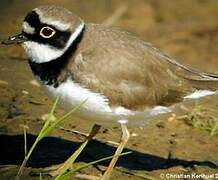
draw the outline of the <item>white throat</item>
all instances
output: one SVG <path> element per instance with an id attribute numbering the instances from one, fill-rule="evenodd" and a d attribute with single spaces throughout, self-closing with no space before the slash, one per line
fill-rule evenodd
<path id="1" fill-rule="evenodd" d="M 38 42 L 28 41 L 23 43 L 23 46 L 26 52 L 29 59 L 34 62 L 39 63 L 43 63 L 51 61 L 58 58 L 63 55 L 70 46 L 75 40 L 82 31 L 84 27 L 84 22 L 82 22 L 76 29 L 75 31 L 70 37 L 66 45 L 63 49 L 57 49 L 52 47 L 48 45 L 42 44 L 36 43 Z"/>

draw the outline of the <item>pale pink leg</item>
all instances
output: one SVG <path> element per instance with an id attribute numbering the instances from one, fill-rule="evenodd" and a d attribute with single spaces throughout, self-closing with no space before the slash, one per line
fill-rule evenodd
<path id="1" fill-rule="evenodd" d="M 121 141 L 111 161 L 107 169 L 103 175 L 101 179 L 102 180 L 107 180 L 109 179 L 113 169 L 119 157 L 127 143 L 130 135 L 129 136 L 129 132 L 127 128 L 126 123 L 120 123 L 121 125 L 122 132 Z"/>

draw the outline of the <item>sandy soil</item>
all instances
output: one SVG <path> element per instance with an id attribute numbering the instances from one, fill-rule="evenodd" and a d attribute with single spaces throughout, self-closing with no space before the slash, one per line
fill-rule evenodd
<path id="1" fill-rule="evenodd" d="M 0 22 L 5 25 L 0 27 L 0 39 L 12 34 L 18 32 L 24 15 L 30 9 L 40 4 L 46 4 L 50 3 L 62 5 L 73 11 L 88 21 L 100 23 L 112 15 L 114 11 L 124 3 L 128 7 L 124 14 L 113 24 L 136 33 L 144 39 L 150 42 L 182 63 L 206 71 L 213 72 L 218 71 L 217 51 L 218 39 L 218 0 L 182 0 L 178 1 L 168 0 L 128 0 L 124 1 L 106 0 L 95 0 L 91 2 L 86 0 L 75 1 L 69 0 L 59 0 L 51 1 L 47 0 L 29 1 L 19 0 L 1 1 Z M 217 136 L 211 136 L 208 132 L 194 128 L 177 119 L 171 120 L 161 119 L 143 127 L 130 128 L 132 136 L 125 150 L 134 152 L 127 156 L 121 157 L 111 179 L 130 179 L 134 180 L 147 179 L 162 179 L 166 179 L 171 175 L 198 173 L 208 175 L 213 175 L 218 172 L 218 141 Z M 13 179 L 22 160 L 24 152 L 23 132 L 22 125 L 28 125 L 28 147 L 33 142 L 43 123 L 41 116 L 50 110 L 52 103 L 44 94 L 41 89 L 34 84 L 34 79 L 27 64 L 25 55 L 22 49 L 16 46 L 6 47 L 0 45 L 0 140 L 1 144 L 0 163 L 0 169 L 1 179 Z M 29 161 L 28 166 L 22 179 L 39 179 L 39 173 L 44 171 L 48 167 L 62 163 L 79 145 L 84 139 L 80 136 L 58 129 L 42 141 Z M 90 162 L 113 154 L 115 147 L 104 143 L 108 140 L 119 142 L 120 133 L 119 128 L 112 127 L 107 129 L 103 128 L 97 136 L 97 140 L 92 140 L 79 158 L 76 164 Z M 71 118 L 62 126 L 84 132 L 88 132 L 93 123 Z M 201 106 L 210 107 L 215 111 L 214 118 L 218 118 L 218 96 L 204 100 Z M 81 173 L 100 175 L 109 162 L 105 162 L 95 166 L 85 169 Z M 44 174 L 44 179 L 53 179 L 48 175 Z M 57 114 L 61 114 L 64 110 L 58 109 Z"/>

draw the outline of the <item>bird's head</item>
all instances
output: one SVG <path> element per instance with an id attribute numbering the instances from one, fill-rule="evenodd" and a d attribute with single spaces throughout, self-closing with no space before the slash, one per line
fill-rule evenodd
<path id="1" fill-rule="evenodd" d="M 63 55 L 75 40 L 79 37 L 83 30 L 85 25 L 83 21 L 78 17 L 66 9 L 61 7 L 55 6 L 41 6 L 34 9 L 26 15 L 22 25 L 22 31 L 20 34 L 10 37 L 6 40 L 1 43 L 6 44 L 21 44 L 24 48 L 30 61 L 38 63 L 42 63 L 51 61 L 58 58 Z"/>

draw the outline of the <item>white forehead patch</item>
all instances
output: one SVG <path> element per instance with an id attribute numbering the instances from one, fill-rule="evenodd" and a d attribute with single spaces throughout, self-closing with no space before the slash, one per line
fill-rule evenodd
<path id="1" fill-rule="evenodd" d="M 31 41 L 27 41 L 23 43 L 23 46 L 30 60 L 37 63 L 43 63 L 51 61 L 60 57 L 65 53 L 70 46 L 75 40 L 82 31 L 84 27 L 84 23 L 81 23 L 76 29 L 74 33 L 72 34 L 71 35 L 66 45 L 63 49 L 58 49 L 52 46 L 44 44 L 39 44 L 41 43 Z"/>
<path id="2" fill-rule="evenodd" d="M 51 19 L 47 18 L 47 19 L 44 18 L 41 22 L 52 25 L 53 26 L 62 31 L 66 31 L 69 30 L 69 29 L 71 25 L 70 24 L 66 24 L 59 21 L 55 21 Z"/>
<path id="3" fill-rule="evenodd" d="M 72 26 L 70 25 L 72 24 L 68 23 L 69 24 L 61 22 L 53 19 L 51 18 L 47 18 L 43 17 L 43 12 L 41 11 L 37 8 L 34 9 L 34 10 L 39 16 L 40 22 L 43 23 L 51 25 L 55 27 L 59 30 L 63 31 L 70 30 L 68 29 Z"/>
<path id="4" fill-rule="evenodd" d="M 29 25 L 29 22 L 28 24 L 25 20 L 23 23 L 23 31 L 29 34 L 34 34 L 35 30 L 35 28 Z"/>

